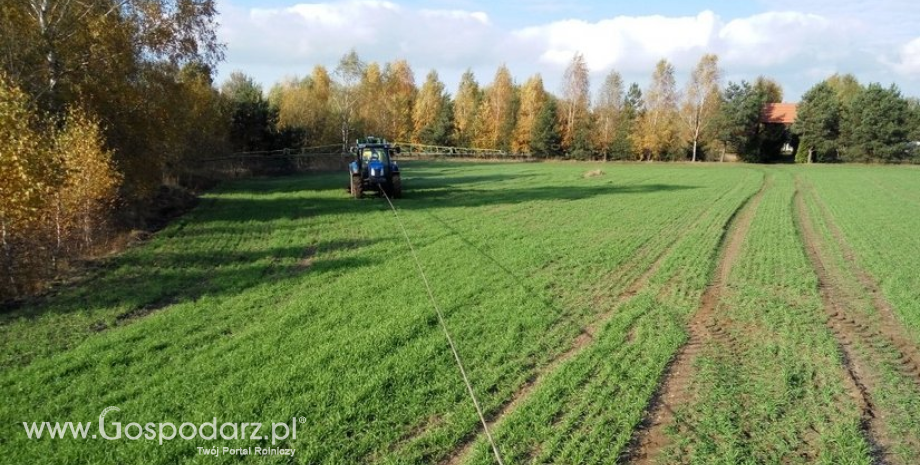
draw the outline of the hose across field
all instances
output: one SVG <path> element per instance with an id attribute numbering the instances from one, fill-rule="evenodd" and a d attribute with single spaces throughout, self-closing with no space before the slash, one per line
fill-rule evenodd
<path id="1" fill-rule="evenodd" d="M 402 231 L 416 265 L 422 278 L 426 288 L 428 296 L 437 315 L 440 326 L 446 338 L 452 353 L 460 371 L 464 383 L 478 415 L 497 462 L 500 465 L 504 465 L 496 443 L 489 429 L 488 423 L 483 413 L 479 403 L 453 340 L 448 329 L 441 310 L 435 299 L 426 275 L 421 265 L 403 222 L 401 220 L 395 207 L 385 189 L 380 189 L 381 192 L 387 201 Z"/>

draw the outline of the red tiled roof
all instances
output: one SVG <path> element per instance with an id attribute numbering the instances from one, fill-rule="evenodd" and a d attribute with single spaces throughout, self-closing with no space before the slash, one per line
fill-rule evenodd
<path id="1" fill-rule="evenodd" d="M 793 103 L 768 103 L 763 107 L 761 118 L 761 122 L 766 123 L 791 124 L 795 121 L 797 113 L 797 104 Z"/>

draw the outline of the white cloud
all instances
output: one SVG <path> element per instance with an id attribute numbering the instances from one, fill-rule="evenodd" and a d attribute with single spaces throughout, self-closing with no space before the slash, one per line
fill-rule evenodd
<path id="1" fill-rule="evenodd" d="M 220 38 L 228 44 L 227 60 L 229 67 L 243 69 L 276 67 L 280 73 L 274 80 L 285 74 L 307 74 L 316 63 L 332 67 L 345 52 L 354 47 L 364 59 L 387 61 L 397 58 L 407 58 L 416 66 L 439 68 L 465 62 L 469 66 L 475 65 L 497 40 L 497 32 L 486 13 L 459 10 L 409 9 L 392 2 L 372 0 L 345 0 L 322 3 L 303 3 L 284 8 L 267 8 L 241 9 L 228 2 L 222 4 Z"/>
<path id="2" fill-rule="evenodd" d="M 679 77 L 686 76 L 703 53 L 716 53 L 734 80 L 739 76 L 750 80 L 762 73 L 776 78 L 788 88 L 787 96 L 793 99 L 828 71 L 852 72 L 862 79 L 886 79 L 884 72 L 894 70 L 905 75 L 920 73 L 920 38 L 904 44 L 893 64 L 883 60 L 887 52 L 898 48 L 892 44 L 879 45 L 866 38 L 879 36 L 872 32 L 886 27 L 876 15 L 871 21 L 847 16 L 833 16 L 833 9 L 825 8 L 767 12 L 746 17 L 724 19 L 708 9 L 694 16 L 621 16 L 592 22 L 574 19 L 556 21 L 513 30 L 504 29 L 485 12 L 460 9 L 424 9 L 383 0 L 332 0 L 316 3 L 303 3 L 284 8 L 238 8 L 229 0 L 222 0 L 220 38 L 228 43 L 227 64 L 220 69 L 225 76 L 232 68 L 250 71 L 267 86 L 287 74 L 307 74 L 316 63 L 332 68 L 341 56 L 353 47 L 364 59 L 383 62 L 399 58 L 409 59 L 419 79 L 428 69 L 435 68 L 451 90 L 464 69 L 473 68 L 482 83 L 489 81 L 497 66 L 505 62 L 519 81 L 536 72 L 542 73 L 548 89 L 557 90 L 562 71 L 577 51 L 583 53 L 597 83 L 609 69 L 618 69 L 627 80 L 646 81 L 656 61 L 664 57 L 676 65 Z M 802 0 L 806 4 L 817 5 L 826 0 Z M 791 8 L 796 0 L 784 0 Z"/>
<path id="3" fill-rule="evenodd" d="M 810 60 L 828 61 L 847 53 L 847 42 L 846 25 L 834 22 L 822 16 L 797 12 L 770 12 L 746 18 L 732 20 L 720 30 L 719 35 L 721 41 L 724 61 L 728 64 L 757 67 L 768 67 L 787 62 L 795 58 L 806 57 Z"/>
<path id="4" fill-rule="evenodd" d="M 694 17 L 670 17 L 656 16 L 628 17 L 622 16 L 593 23 L 577 20 L 562 21 L 524 29 L 513 33 L 520 39 L 538 44 L 542 50 L 539 59 L 545 63 L 564 67 L 576 52 L 582 52 L 591 70 L 600 70 L 615 66 L 626 68 L 648 68 L 661 58 L 673 58 L 688 51 L 706 49 L 710 43 L 717 21 L 716 15 L 709 10 Z"/>
<path id="5" fill-rule="evenodd" d="M 893 64 L 893 68 L 903 75 L 916 79 L 920 76 L 920 36 L 902 46 L 900 50 L 899 61 Z"/>

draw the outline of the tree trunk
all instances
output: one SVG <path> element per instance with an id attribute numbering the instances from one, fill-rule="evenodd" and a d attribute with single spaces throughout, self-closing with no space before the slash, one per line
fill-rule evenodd
<path id="1" fill-rule="evenodd" d="M 61 214 L 60 196 L 56 194 L 55 212 L 56 245 L 52 257 L 52 267 L 55 272 L 57 272 L 58 266 L 58 260 L 62 247 L 62 237 Z"/>
<path id="2" fill-rule="evenodd" d="M 13 263 L 11 246 L 8 239 L 7 222 L 5 218 L 0 217 L 0 245 L 2 245 L 4 256 L 4 268 L 9 279 L 9 282 L 11 289 L 15 290 L 15 280 L 13 272 Z"/>
<path id="3" fill-rule="evenodd" d="M 84 207 L 84 238 L 86 250 L 89 251 L 92 245 L 92 228 L 91 215 L 92 209 L 89 201 L 87 201 Z"/>
<path id="4" fill-rule="evenodd" d="M 42 0 L 39 2 L 33 2 L 32 7 L 35 13 L 39 28 L 39 32 L 46 48 L 45 59 L 48 74 L 47 79 L 47 94 L 51 109 L 57 111 L 57 87 L 60 72 L 56 50 L 55 37 L 55 32 L 52 28 L 51 22 L 48 17 L 49 4 L 49 0 Z"/>
<path id="5" fill-rule="evenodd" d="M 696 162 L 697 160 L 697 151 L 698 143 L 696 139 L 696 137 L 693 142 L 693 147 L 692 162 Z"/>

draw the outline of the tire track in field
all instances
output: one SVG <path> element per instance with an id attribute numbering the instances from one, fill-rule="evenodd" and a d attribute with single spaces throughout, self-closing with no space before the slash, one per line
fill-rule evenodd
<path id="1" fill-rule="evenodd" d="M 802 237 L 806 253 L 818 278 L 818 286 L 824 309 L 829 316 L 826 324 L 836 339 L 843 367 L 846 374 L 844 381 L 849 395 L 856 403 L 860 410 L 860 426 L 863 436 L 873 449 L 872 453 L 877 463 L 882 462 L 885 454 L 882 443 L 886 441 L 881 430 L 881 423 L 870 393 L 874 386 L 871 372 L 852 348 L 854 341 L 866 339 L 862 332 L 852 325 L 853 321 L 847 316 L 851 313 L 844 307 L 849 300 L 840 286 L 838 270 L 832 270 L 828 268 L 819 250 L 820 237 L 809 217 L 797 178 L 793 202 L 796 213 L 796 224 Z"/>
<path id="2" fill-rule="evenodd" d="M 714 340 L 720 341 L 730 349 L 734 346 L 733 341 L 727 339 L 726 333 L 716 318 L 715 311 L 725 288 L 733 266 L 740 254 L 741 248 L 763 195 L 773 182 L 765 175 L 759 191 L 742 203 L 729 220 L 729 226 L 721 238 L 717 264 L 712 280 L 703 293 L 698 311 L 692 317 L 688 327 L 689 334 L 688 341 L 679 350 L 665 371 L 656 393 L 650 401 L 645 418 L 633 435 L 633 444 L 625 456 L 628 462 L 639 464 L 653 464 L 667 445 L 671 442 L 665 430 L 675 422 L 674 411 L 677 406 L 688 403 L 692 395 L 689 390 L 693 369 L 693 364 L 702 348 Z"/>
<path id="3" fill-rule="evenodd" d="M 589 347 L 598 331 L 612 318 L 617 310 L 641 292 L 649 283 L 651 279 L 658 271 L 678 242 L 679 237 L 675 236 L 658 254 L 655 260 L 643 274 L 637 278 L 623 291 L 619 295 L 613 305 L 582 330 L 567 350 L 553 359 L 543 368 L 539 370 L 495 413 L 487 418 L 488 428 L 493 431 L 497 429 L 508 416 L 527 400 L 532 393 L 537 389 L 550 374 L 554 372 L 565 362 L 572 359 Z M 458 465 L 467 461 L 472 452 L 480 432 L 464 441 L 447 459 L 441 461 L 441 465 Z M 688 229 L 694 229 L 705 218 L 712 207 L 710 206 L 691 223 Z M 738 187 L 737 185 L 724 192 L 712 202 L 713 205 Z M 637 255 L 644 256 L 646 252 L 640 249 Z"/>
<path id="4" fill-rule="evenodd" d="M 660 252 L 653 264 L 625 290 L 619 295 L 615 304 L 586 327 L 582 331 L 567 350 L 553 359 L 544 368 L 539 370 L 495 413 L 488 418 L 489 429 L 495 431 L 507 417 L 529 398 L 532 393 L 537 389 L 550 374 L 554 372 L 565 362 L 572 359 L 589 347 L 593 341 L 596 333 L 613 317 L 615 311 L 641 291 L 658 270 L 673 248 L 675 241 Z M 441 464 L 450 465 L 458 465 L 465 462 L 471 454 L 479 433 L 468 439 Z"/>
<path id="5" fill-rule="evenodd" d="M 910 377 L 920 386 L 920 350 L 907 333 L 898 318 L 891 303 L 886 299 L 876 279 L 867 271 L 858 265 L 857 255 L 847 242 L 842 232 L 833 220 L 832 216 L 826 205 L 811 185 L 803 183 L 805 190 L 819 208 L 821 217 L 831 234 L 850 270 L 862 286 L 863 294 L 871 297 L 873 307 L 877 310 L 878 319 L 877 326 L 873 328 L 872 322 L 859 319 L 860 314 L 854 314 L 858 318 L 847 322 L 854 325 L 863 333 L 868 333 L 870 337 L 876 340 L 883 337 L 897 349 L 899 363 L 902 372 Z M 826 247 L 823 247 L 824 255 L 827 255 Z"/>

